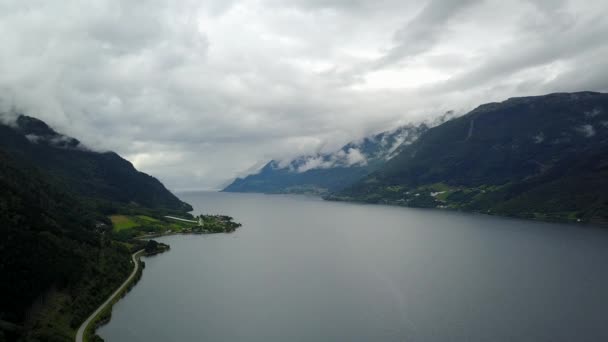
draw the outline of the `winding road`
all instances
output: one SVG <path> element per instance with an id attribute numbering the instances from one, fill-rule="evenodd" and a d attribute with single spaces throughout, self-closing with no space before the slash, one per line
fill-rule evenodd
<path id="1" fill-rule="evenodd" d="M 82 323 L 77 332 L 75 339 L 76 342 L 84 342 L 84 334 L 87 328 L 98 314 L 108 305 L 112 302 L 112 301 L 130 282 L 136 274 L 140 266 L 136 259 L 145 251 L 141 250 L 133 254 L 132 255 L 132 261 L 135 266 L 131 274 L 111 296 L 102 304 Z"/>

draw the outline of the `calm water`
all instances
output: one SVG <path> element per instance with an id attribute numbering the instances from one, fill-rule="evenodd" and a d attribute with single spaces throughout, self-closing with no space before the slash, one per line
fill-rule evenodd
<path id="1" fill-rule="evenodd" d="M 143 278 L 130 294 L 115 306 L 111 323 L 98 332 L 107 341 L 258 341 L 262 342 L 315 341 L 608 341 L 608 231 L 595 228 L 537 223 L 447 212 L 325 202 L 315 198 L 295 196 L 211 193 L 187 193 L 179 196 L 193 205 L 196 213 L 228 213 L 245 226 L 232 235 L 174 236 L 160 239 L 173 247 L 169 253 L 147 259 Z"/>

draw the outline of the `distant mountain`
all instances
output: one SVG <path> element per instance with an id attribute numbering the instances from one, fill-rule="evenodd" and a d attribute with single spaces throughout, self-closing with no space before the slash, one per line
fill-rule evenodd
<path id="1" fill-rule="evenodd" d="M 127 204 L 149 208 L 182 211 L 188 211 L 192 209 L 189 205 L 180 200 L 163 186 L 157 179 L 144 173 L 137 171 L 131 163 L 112 152 L 99 153 L 91 150 L 82 145 L 78 140 L 58 133 L 42 121 L 28 116 L 20 115 L 12 125 L 0 124 L 0 148 L 11 154 L 15 157 L 42 169 L 64 184 L 68 190 L 82 197 L 94 199 L 102 206 L 106 206 L 110 208 Z"/>
<path id="2" fill-rule="evenodd" d="M 496 214 L 550 220 L 586 221 L 608 223 L 608 94 L 589 92 L 552 94 L 544 96 L 513 98 L 501 103 L 484 104 L 466 115 L 428 130 L 414 143 L 403 148 L 398 155 L 376 171 L 349 187 L 326 197 L 330 199 L 394 204 L 415 207 L 441 207 Z"/>
<path id="3" fill-rule="evenodd" d="M 342 189 L 362 178 L 382 165 L 399 153 L 403 147 L 413 143 L 428 127 L 425 123 L 417 126 L 409 125 L 361 139 L 347 144 L 337 151 L 329 153 L 302 156 L 286 162 L 281 162 L 273 160 L 266 164 L 257 174 L 253 174 L 243 178 L 238 178 L 223 190 L 229 192 L 293 193 L 308 193 L 321 194 Z"/>

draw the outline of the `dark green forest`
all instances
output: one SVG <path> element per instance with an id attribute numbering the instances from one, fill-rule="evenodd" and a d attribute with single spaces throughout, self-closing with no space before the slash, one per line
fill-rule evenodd
<path id="1" fill-rule="evenodd" d="M 135 245 L 113 239 L 111 223 L 107 215 L 117 213 L 178 213 L 186 217 L 191 207 L 178 199 L 154 178 L 138 171 L 128 162 L 113 153 L 98 153 L 82 148 L 77 140 L 60 135 L 39 120 L 23 116 L 13 125 L 0 125 L 0 228 L 3 236 L 0 242 L 0 270 L 3 280 L 0 284 L 0 341 L 72 341 L 76 329 L 85 319 L 127 276 L 132 268 L 130 255 L 136 249 L 143 248 L 143 243 Z"/>
<path id="2" fill-rule="evenodd" d="M 66 189 L 95 203 L 100 210 L 113 211 L 128 204 L 167 211 L 181 212 L 193 210 L 188 204 L 183 202 L 165 188 L 163 184 L 153 177 L 135 169 L 132 164 L 113 152 L 98 152 L 90 150 L 76 139 L 57 133 L 45 123 L 32 117 L 21 115 L 13 125 L 0 125 L 0 146 L 15 157 L 37 166 L 51 176 Z"/>

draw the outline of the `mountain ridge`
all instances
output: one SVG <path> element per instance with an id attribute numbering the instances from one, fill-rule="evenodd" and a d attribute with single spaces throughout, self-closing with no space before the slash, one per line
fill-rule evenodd
<path id="1" fill-rule="evenodd" d="M 381 168 L 349 187 L 329 195 L 326 199 L 392 204 L 415 207 L 437 207 L 546 220 L 585 221 L 603 222 L 608 212 L 608 199 L 605 194 L 608 189 L 606 167 L 608 160 L 608 94 L 593 92 L 557 93 L 539 96 L 511 98 L 502 102 L 481 105 L 465 115 L 428 130 L 415 142 Z"/>
<path id="2" fill-rule="evenodd" d="M 0 123 L 0 231 L 3 237 L 0 241 L 0 274 L 7 275 L 0 285 L 0 341 L 73 341 L 76 327 L 121 283 L 131 270 L 130 260 L 131 248 L 137 248 L 138 241 L 126 243 L 116 239 L 109 215 L 120 213 L 161 215 L 171 213 L 187 216 L 192 208 L 170 192 L 155 178 L 136 170 L 131 163 L 113 152 L 95 152 L 82 145 L 77 139 L 58 133 L 42 121 L 21 114 L 10 122 Z"/>
<path id="3" fill-rule="evenodd" d="M 401 148 L 415 141 L 421 133 L 428 129 L 427 124 L 423 123 L 419 125 L 408 124 L 392 130 L 379 133 L 350 142 L 334 152 L 300 156 L 284 162 L 272 160 L 263 166 L 258 173 L 249 175 L 244 178 L 238 178 L 223 190 L 227 192 L 297 193 L 306 193 L 321 194 L 342 189 L 368 174 L 399 152 Z"/>
<path id="4" fill-rule="evenodd" d="M 174 195 L 157 179 L 145 173 L 139 171 L 128 161 L 124 159 L 114 152 L 96 152 L 89 149 L 74 138 L 58 133 L 42 121 L 25 115 L 19 115 L 13 125 L 0 124 L 0 147 L 17 157 L 35 165 L 43 169 L 63 183 L 71 191 L 85 198 L 94 198 L 99 205 L 110 208 L 130 204 L 150 208 L 184 212 L 192 210 L 190 205 L 181 201 Z"/>

